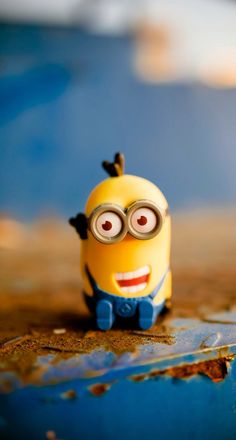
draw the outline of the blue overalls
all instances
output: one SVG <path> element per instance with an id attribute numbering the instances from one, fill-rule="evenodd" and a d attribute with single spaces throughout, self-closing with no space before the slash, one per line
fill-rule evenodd
<path id="1" fill-rule="evenodd" d="M 157 317 L 164 307 L 165 303 L 165 300 L 157 305 L 153 304 L 153 300 L 157 295 L 163 284 L 169 271 L 169 267 L 152 293 L 144 297 L 126 298 L 105 292 L 98 287 L 87 266 L 86 265 L 85 269 L 93 291 L 93 295 L 92 297 L 85 294 L 85 299 L 88 306 L 92 313 L 95 313 L 98 328 L 102 330 L 109 330 L 113 325 L 116 315 L 123 318 L 128 318 L 138 315 L 139 327 L 142 329 L 149 329 L 155 322 Z"/>

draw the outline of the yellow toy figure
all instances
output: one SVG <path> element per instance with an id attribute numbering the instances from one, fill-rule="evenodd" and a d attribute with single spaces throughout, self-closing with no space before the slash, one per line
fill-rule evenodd
<path id="1" fill-rule="evenodd" d="M 154 324 L 157 316 L 165 306 L 169 306 L 171 295 L 170 246 L 171 224 L 167 201 L 161 191 L 154 184 L 143 178 L 124 174 L 124 156 L 117 152 L 113 163 L 103 162 L 103 166 L 110 176 L 95 187 L 88 198 L 84 214 L 79 214 L 68 221 L 76 229 L 82 241 L 81 252 L 81 271 L 83 280 L 85 297 L 88 307 L 95 315 L 98 328 L 106 330 L 111 328 L 117 316 L 127 319 L 136 318 L 141 329 L 148 329 Z"/>

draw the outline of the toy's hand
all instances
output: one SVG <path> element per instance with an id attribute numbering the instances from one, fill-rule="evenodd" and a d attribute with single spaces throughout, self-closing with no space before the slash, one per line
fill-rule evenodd
<path id="1" fill-rule="evenodd" d="M 84 240 L 88 238 L 87 231 L 88 226 L 88 222 L 86 217 L 85 214 L 81 213 L 79 213 L 74 217 L 70 218 L 69 221 L 70 225 L 74 227 L 82 240 Z"/>

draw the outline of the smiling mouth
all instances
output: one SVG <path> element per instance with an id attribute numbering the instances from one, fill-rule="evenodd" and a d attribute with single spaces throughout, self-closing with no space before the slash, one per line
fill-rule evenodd
<path id="1" fill-rule="evenodd" d="M 150 273 L 150 271 L 149 266 L 145 266 L 133 272 L 126 272 L 116 273 L 115 276 L 116 281 L 120 288 L 122 292 L 127 293 L 135 293 L 145 289 L 147 285 Z"/>

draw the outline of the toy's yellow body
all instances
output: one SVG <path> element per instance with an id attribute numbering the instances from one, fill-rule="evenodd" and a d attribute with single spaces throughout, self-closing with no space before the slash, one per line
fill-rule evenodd
<path id="1" fill-rule="evenodd" d="M 151 293 L 158 283 L 165 271 L 169 267 L 170 253 L 170 216 L 168 216 L 165 221 L 162 229 L 157 236 L 149 240 L 139 240 L 128 234 L 122 241 L 109 245 L 97 241 L 89 231 L 88 240 L 82 241 L 81 270 L 84 283 L 85 293 L 92 295 L 93 293 L 87 275 L 84 269 L 87 265 L 100 288 L 115 295 L 122 296 L 127 296 L 121 290 L 115 279 L 115 274 L 120 273 L 133 272 L 147 265 L 150 267 L 150 273 L 149 280 L 144 290 L 136 293 L 129 293 L 129 297 L 145 296 Z M 139 177 L 128 175 L 109 178 L 102 182 L 93 190 L 88 199 L 85 212 L 88 217 L 96 207 L 105 203 L 113 203 L 120 206 L 125 209 L 135 201 L 141 199 L 151 200 L 164 209 L 168 207 L 166 199 L 157 187 L 153 184 L 145 179 Z M 171 282 L 170 273 L 162 287 L 162 295 L 156 301 L 160 301 L 171 296 Z"/>
<path id="2" fill-rule="evenodd" d="M 115 222 L 126 222 L 125 216 L 133 204 L 137 203 L 139 210 L 134 207 L 133 211 L 130 215 L 129 226 L 121 238 L 107 243 L 103 241 L 103 236 L 97 235 L 92 231 L 93 225 L 89 228 L 86 239 L 82 240 L 81 247 L 81 269 L 85 294 L 88 300 L 95 296 L 95 290 L 101 293 L 99 299 L 108 303 L 111 297 L 111 314 L 110 325 L 104 325 L 104 309 L 100 314 L 100 328 L 110 328 L 114 320 L 114 311 L 118 310 L 117 316 L 134 316 L 128 312 L 130 306 L 137 306 L 136 315 L 139 305 L 144 302 L 143 309 L 147 315 L 146 308 L 151 307 L 155 310 L 169 302 L 171 295 L 170 249 L 171 229 L 171 221 L 168 212 L 168 204 L 162 192 L 153 184 L 145 179 L 130 175 L 120 175 L 116 177 L 109 177 L 94 188 L 87 201 L 85 212 L 86 218 L 89 219 L 103 206 L 102 217 L 103 221 L 102 225 L 105 229 L 105 237 L 106 241 L 113 221 L 112 212 L 113 208 L 124 213 L 121 221 L 115 217 Z M 147 220 L 153 221 L 154 214 L 146 206 L 149 202 L 163 214 L 162 224 L 159 231 L 150 238 L 142 237 L 142 228 L 147 228 Z M 151 320 L 140 319 L 140 325 L 143 329 L 152 326 L 155 312 Z M 99 214 L 94 221 L 97 226 L 103 232 L 99 224 Z M 119 312 L 119 308 L 117 309 L 117 300 L 119 306 L 123 311 Z M 137 232 L 131 225 L 137 226 Z M 143 211 L 142 204 L 146 205 Z"/>

